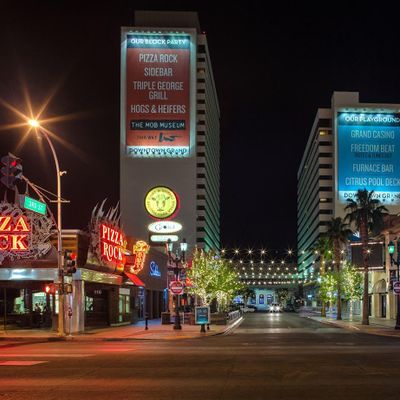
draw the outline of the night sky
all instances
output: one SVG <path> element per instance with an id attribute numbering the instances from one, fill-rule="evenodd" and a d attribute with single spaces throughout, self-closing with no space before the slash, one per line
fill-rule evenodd
<path id="1" fill-rule="evenodd" d="M 62 168 L 69 172 L 63 179 L 63 193 L 72 203 L 64 207 L 64 226 L 68 228 L 86 228 L 94 205 L 107 197 L 112 205 L 118 201 L 119 185 L 119 111 L 120 27 L 133 25 L 134 9 L 199 11 L 201 26 L 207 35 L 221 110 L 221 181 L 222 241 L 225 247 L 279 248 L 296 247 L 296 174 L 317 108 L 330 106 L 332 91 L 359 91 L 361 102 L 400 102 L 400 59 L 398 10 L 391 8 L 384 9 L 364 2 L 363 7 L 356 10 L 330 5 L 332 14 L 322 10 L 318 15 L 304 8 L 292 10 L 287 2 L 279 9 L 265 11 L 261 6 L 269 3 L 246 1 L 246 7 L 231 6 L 219 11 L 214 9 L 216 2 L 178 2 L 126 1 L 122 2 L 26 1 L 2 1 L 0 15 L 0 98 L 27 113 L 23 88 L 27 88 L 35 111 L 51 93 L 52 98 L 43 114 L 45 118 L 68 115 L 67 119 L 53 123 L 48 127 L 66 142 L 67 146 L 57 143 Z M 16 115 L 0 105 L 0 153 L 14 152 L 24 160 L 24 174 L 45 188 L 55 190 L 54 168 L 48 148 L 33 136 L 28 138 L 23 147 L 16 147 L 25 129 L 10 129 L 6 126 L 21 121 Z"/>

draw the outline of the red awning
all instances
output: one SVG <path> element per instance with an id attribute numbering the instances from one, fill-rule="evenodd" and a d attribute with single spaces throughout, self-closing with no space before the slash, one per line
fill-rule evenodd
<path id="1" fill-rule="evenodd" d="M 131 281 L 134 285 L 139 286 L 145 287 L 145 284 L 141 281 L 137 275 L 124 271 L 124 273 Z"/>

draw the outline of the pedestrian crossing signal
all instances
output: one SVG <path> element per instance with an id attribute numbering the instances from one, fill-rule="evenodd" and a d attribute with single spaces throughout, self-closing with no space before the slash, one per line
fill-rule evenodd
<path id="1" fill-rule="evenodd" d="M 48 283 L 45 287 L 45 293 L 48 294 L 55 294 L 56 290 L 56 285 L 53 283 L 49 284 Z"/>

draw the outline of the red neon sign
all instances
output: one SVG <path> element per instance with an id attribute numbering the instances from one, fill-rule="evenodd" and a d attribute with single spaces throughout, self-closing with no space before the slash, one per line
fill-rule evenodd
<path id="1" fill-rule="evenodd" d="M 126 241 L 123 232 L 117 229 L 113 226 L 102 223 L 100 226 L 100 247 L 102 260 L 108 263 L 114 264 L 118 268 L 123 268 L 125 264 L 125 258 L 126 260 L 125 251 Z"/>
<path id="2" fill-rule="evenodd" d="M 10 216 L 0 216 L 0 251 L 24 251 L 28 250 L 29 246 L 27 238 L 31 230 L 29 225 L 25 216 L 20 216 L 14 218 Z"/>
<path id="3" fill-rule="evenodd" d="M 132 253 L 133 253 L 135 257 L 135 260 L 133 265 L 129 265 L 129 271 L 132 273 L 136 274 L 142 270 L 144 266 L 146 255 L 151 247 L 144 241 L 137 241 L 135 245 L 134 244 Z"/>

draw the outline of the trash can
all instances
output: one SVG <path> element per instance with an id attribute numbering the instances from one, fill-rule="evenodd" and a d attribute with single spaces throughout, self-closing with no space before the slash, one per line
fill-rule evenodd
<path id="1" fill-rule="evenodd" d="M 164 324 L 168 324 L 168 326 L 171 322 L 170 321 L 170 313 L 168 312 L 162 312 L 161 315 L 161 323 Z"/>

